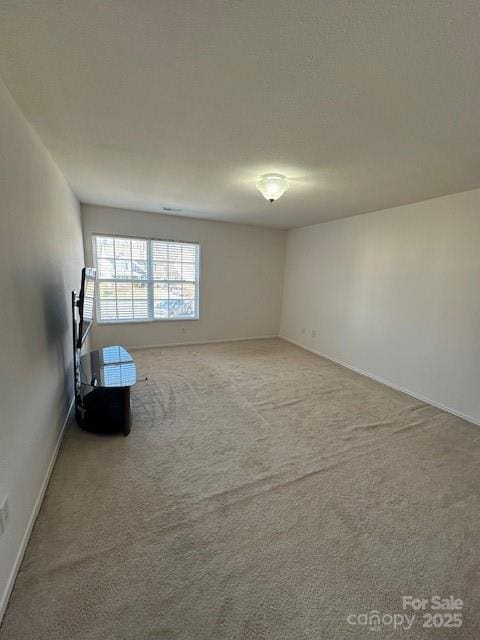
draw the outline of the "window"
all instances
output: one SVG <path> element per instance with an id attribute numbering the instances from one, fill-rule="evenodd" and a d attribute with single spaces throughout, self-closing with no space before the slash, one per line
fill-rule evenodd
<path id="1" fill-rule="evenodd" d="M 117 322 L 164 320 L 199 319 L 199 244 L 190 243 L 97 235 L 93 239 L 94 254 L 97 271 L 97 320 L 104 323 Z"/>

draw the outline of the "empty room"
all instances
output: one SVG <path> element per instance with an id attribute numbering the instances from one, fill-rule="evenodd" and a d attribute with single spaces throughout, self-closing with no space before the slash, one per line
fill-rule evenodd
<path id="1" fill-rule="evenodd" d="M 472 0 L 2 0 L 0 12 L 0 640 L 333 640 L 390 638 L 478 640 L 480 622 L 480 5 Z"/>

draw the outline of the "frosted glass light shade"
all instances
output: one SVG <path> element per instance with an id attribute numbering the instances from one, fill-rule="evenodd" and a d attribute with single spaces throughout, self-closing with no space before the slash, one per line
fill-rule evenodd
<path id="1" fill-rule="evenodd" d="M 284 175 L 273 173 L 267 174 L 260 177 L 257 183 L 257 188 L 268 201 L 273 202 L 279 199 L 289 187 L 288 179 Z"/>

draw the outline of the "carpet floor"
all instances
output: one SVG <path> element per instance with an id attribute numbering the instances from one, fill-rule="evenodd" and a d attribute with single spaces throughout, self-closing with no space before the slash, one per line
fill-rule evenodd
<path id="1" fill-rule="evenodd" d="M 100 437 L 82 431 L 73 424 L 67 432 L 42 508 L 37 520 L 0 633 L 0 640 L 234 640 L 337 640 L 371 637 L 370 626 L 381 630 L 374 637 L 478 639 L 480 623 L 480 428 L 278 339 L 136 351 L 139 377 L 149 376 L 133 388 L 134 424 L 130 437 Z M 402 596 L 424 598 L 453 596 L 464 600 L 461 629 L 435 628 L 446 623 L 457 625 L 452 610 L 442 610 L 433 627 L 431 601 L 400 634 L 400 615 L 416 613 L 402 608 Z"/>

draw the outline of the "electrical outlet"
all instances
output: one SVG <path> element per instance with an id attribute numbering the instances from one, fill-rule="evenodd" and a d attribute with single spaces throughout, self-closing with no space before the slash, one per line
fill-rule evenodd
<path id="1" fill-rule="evenodd" d="M 2 513 L 4 523 L 6 524 L 9 518 L 10 513 L 9 506 L 8 497 L 5 497 L 2 504 L 0 508 L 0 510 Z"/>
<path id="2" fill-rule="evenodd" d="M 301 331 L 302 335 L 305 335 L 305 328 L 302 328 L 302 333 Z"/>
<path id="3" fill-rule="evenodd" d="M 0 537 L 4 533 L 9 517 L 10 513 L 9 506 L 8 497 L 5 497 L 0 505 Z"/>
<path id="4" fill-rule="evenodd" d="M 311 335 L 312 338 L 315 338 L 316 336 L 316 330 L 312 330 Z"/>

